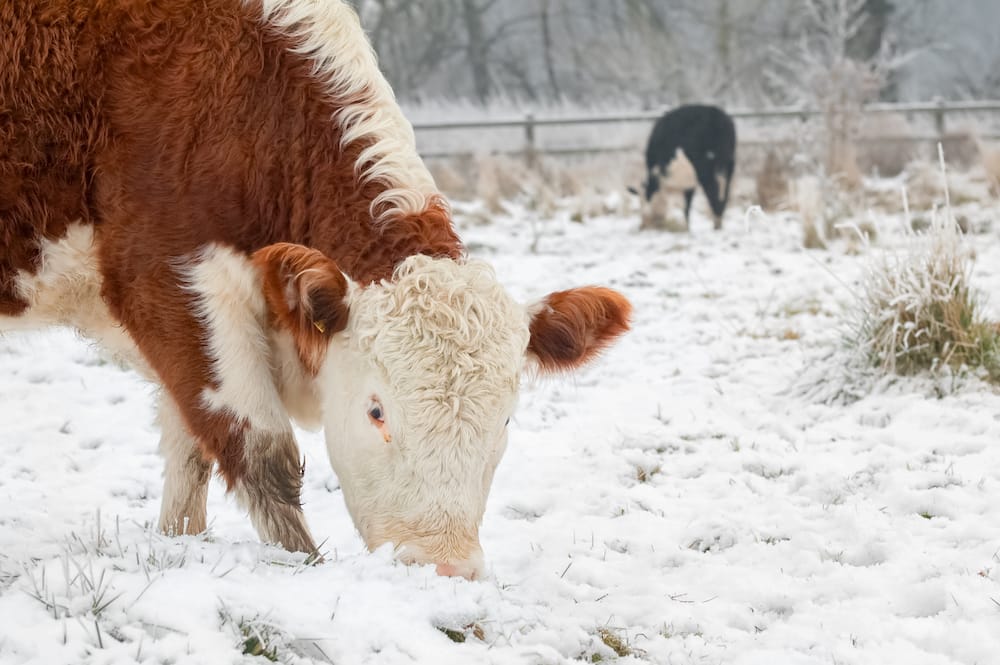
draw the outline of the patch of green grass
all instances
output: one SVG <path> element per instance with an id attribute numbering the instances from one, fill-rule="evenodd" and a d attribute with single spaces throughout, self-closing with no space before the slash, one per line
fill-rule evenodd
<path id="1" fill-rule="evenodd" d="M 480 641 L 485 641 L 485 632 L 482 626 L 475 622 L 465 625 L 461 630 L 439 626 L 435 627 L 443 633 L 452 641 L 456 643 L 463 643 L 467 641 L 470 636 Z"/>
<path id="2" fill-rule="evenodd" d="M 219 616 L 223 625 L 229 625 L 234 631 L 238 640 L 237 646 L 244 655 L 264 658 L 272 662 L 279 662 L 279 649 L 285 642 L 285 637 L 280 628 L 265 621 L 258 615 L 251 617 L 241 616 L 236 618 L 224 604 L 219 611 Z"/>
<path id="3" fill-rule="evenodd" d="M 463 631 L 442 627 L 438 627 L 438 630 L 445 634 L 451 641 L 458 643 L 464 643 L 466 640 L 466 635 Z"/>
<path id="4" fill-rule="evenodd" d="M 28 577 L 32 584 L 32 590 L 29 595 L 45 606 L 55 619 L 61 618 L 89 616 L 96 620 L 101 619 L 104 612 L 122 596 L 121 592 L 114 594 L 110 573 L 104 568 L 95 571 L 92 560 L 82 562 L 68 552 L 63 555 L 65 586 L 52 585 L 46 577 L 44 567 L 40 567 L 40 574 L 36 577 L 33 571 L 27 569 Z M 81 598 L 86 600 L 80 603 Z"/>
<path id="5" fill-rule="evenodd" d="M 245 655 L 256 656 L 260 656 L 272 662 L 278 662 L 278 656 L 276 647 L 272 646 L 268 647 L 257 635 L 250 635 L 242 642 L 242 653 Z"/>

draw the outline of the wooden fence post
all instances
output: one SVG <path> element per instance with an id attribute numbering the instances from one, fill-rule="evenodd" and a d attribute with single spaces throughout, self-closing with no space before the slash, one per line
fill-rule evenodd
<path id="1" fill-rule="evenodd" d="M 542 156 L 634 152 L 641 149 L 636 138 L 629 145 L 611 146 L 588 144 L 584 138 L 576 141 L 562 137 L 564 146 L 552 145 L 553 137 L 548 138 L 544 147 L 536 135 L 540 128 L 589 125 L 600 126 L 625 123 L 648 123 L 660 116 L 647 112 L 604 114 L 544 119 L 530 113 L 494 121 L 482 120 L 438 122 L 413 125 L 414 130 L 419 134 L 441 131 L 499 133 L 493 142 L 500 153 L 516 158 L 520 157 L 528 168 L 538 168 Z M 874 104 L 863 109 L 864 113 L 898 113 L 921 120 L 921 132 L 916 138 L 904 134 L 888 136 L 877 135 L 862 137 L 866 141 L 915 141 L 914 145 L 921 148 L 928 140 L 934 144 L 933 160 L 937 159 L 936 145 L 940 142 L 954 144 L 954 137 L 950 135 L 947 116 L 952 113 L 990 114 L 991 120 L 1000 117 L 1000 99 L 952 102 L 936 97 L 931 100 L 912 103 Z M 780 107 L 754 110 L 733 109 L 731 114 L 737 121 L 750 120 L 777 122 L 784 118 L 791 123 L 803 123 L 819 114 L 818 110 L 799 107 Z M 743 140 L 741 144 L 757 146 L 778 143 L 795 143 L 795 137 L 784 138 L 779 137 Z M 470 154 L 467 144 L 458 148 L 437 153 L 422 151 L 425 157 L 439 158 Z M 1000 141 L 1000 132 L 988 128 L 980 138 Z M 519 128 L 523 132 L 521 148 L 517 148 L 515 135 Z M 925 123 L 930 120 L 930 129 Z"/>
<path id="2" fill-rule="evenodd" d="M 537 155 L 535 131 L 535 117 L 531 112 L 525 115 L 524 129 L 525 135 L 524 156 L 528 168 L 534 168 L 537 159 Z"/>

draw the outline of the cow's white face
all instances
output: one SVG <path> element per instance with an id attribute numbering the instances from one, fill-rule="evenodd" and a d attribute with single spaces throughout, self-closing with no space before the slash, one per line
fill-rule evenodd
<path id="1" fill-rule="evenodd" d="M 333 339 L 319 379 L 323 390 L 324 423 L 329 454 L 354 522 L 370 549 L 392 541 L 404 560 L 452 565 L 467 576 L 481 574 L 482 558 L 478 532 L 492 478 L 507 443 L 506 424 L 514 408 L 529 337 L 529 319 L 524 309 L 511 300 L 484 265 L 413 257 L 403 264 L 391 282 L 353 291 L 349 299 L 350 316 L 347 328 Z"/>
<path id="2" fill-rule="evenodd" d="M 483 553 L 477 536 L 494 472 L 507 444 L 507 424 L 516 404 L 521 373 L 527 364 L 544 371 L 571 369 L 591 358 L 626 329 L 630 307 L 624 297 L 609 289 L 587 288 L 554 293 L 530 308 L 515 303 L 498 284 L 492 271 L 482 263 L 412 256 L 399 266 L 392 280 L 363 288 L 347 281 L 330 260 L 300 246 L 280 245 L 271 257 L 263 250 L 258 261 L 283 293 L 267 295 L 272 310 L 289 304 L 289 315 L 298 307 L 305 316 L 285 318 L 300 328 L 299 356 L 315 372 L 329 454 L 353 521 L 370 549 L 392 542 L 403 561 L 436 564 L 439 573 L 474 578 L 483 574 Z"/>

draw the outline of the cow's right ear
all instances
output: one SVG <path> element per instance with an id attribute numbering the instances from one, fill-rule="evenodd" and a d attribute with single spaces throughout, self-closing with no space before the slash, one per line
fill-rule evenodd
<path id="1" fill-rule="evenodd" d="M 320 368 L 332 335 L 344 329 L 348 321 L 347 297 L 349 286 L 348 281 L 335 262 L 317 250 L 291 243 L 279 243 L 262 248 L 253 254 L 252 259 L 262 278 L 262 287 L 265 300 L 277 326 L 291 334 L 301 361 L 310 372 L 315 374 Z"/>

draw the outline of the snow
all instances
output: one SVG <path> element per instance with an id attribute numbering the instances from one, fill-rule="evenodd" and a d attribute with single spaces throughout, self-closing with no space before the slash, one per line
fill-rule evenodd
<path id="1" fill-rule="evenodd" d="M 351 523 L 318 434 L 298 433 L 306 461 L 305 511 L 328 559 L 320 566 L 305 566 L 302 557 L 259 544 L 248 520 L 216 480 L 209 498 L 210 535 L 169 539 L 156 533 L 162 473 L 153 418 L 154 388 L 102 359 L 87 343 L 64 331 L 5 336 L 0 348 L 0 663 L 267 663 L 243 651 L 265 651 L 285 663 L 565 663 L 569 662 L 787 664 L 984 664 L 997 662 L 1000 642 L 1000 395 L 975 379 L 959 379 L 948 392 L 930 378 L 894 379 L 853 403 L 815 403 L 800 389 L 803 381 L 837 370 L 824 364 L 839 343 L 843 313 L 866 260 L 839 247 L 815 253 L 800 249 L 801 229 L 789 215 L 742 215 L 732 208 L 720 234 L 698 215 L 690 235 L 637 233 L 638 220 L 609 216 L 573 223 L 568 212 L 532 225 L 532 211 L 515 207 L 489 225 L 473 224 L 482 214 L 471 205 L 457 208 L 461 234 L 525 302 L 565 287 L 597 282 L 621 289 L 635 304 L 634 330 L 585 372 L 526 383 L 480 533 L 492 578 L 480 583 L 436 577 L 431 568 L 396 565 L 387 548 L 367 554 Z M 989 294 L 1000 290 L 1000 241 L 988 227 L 972 238 L 978 255 L 974 283 Z M 456 644 L 441 629 L 458 630 L 467 639 Z M 601 635 L 620 638 L 620 658 Z M 537 254 L 530 251 L 536 228 L 541 230 Z"/>

